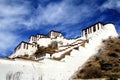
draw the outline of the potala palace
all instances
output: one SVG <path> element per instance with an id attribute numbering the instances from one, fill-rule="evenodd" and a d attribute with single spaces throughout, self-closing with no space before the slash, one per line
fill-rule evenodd
<path id="1" fill-rule="evenodd" d="M 0 59 L 0 80 L 72 80 L 73 75 L 75 74 L 78 69 L 81 69 L 84 64 L 91 56 L 95 55 L 100 47 L 102 40 L 106 39 L 110 37 L 117 37 L 118 35 L 115 28 L 114 24 L 111 23 L 103 24 L 100 22 L 97 23 L 92 25 L 82 30 L 82 34 L 81 37 L 70 39 L 65 39 L 61 32 L 58 32 L 53 30 L 51 31 L 47 34 L 39 34 L 31 36 L 27 42 L 22 41 L 14 50 L 14 52 L 6 59 Z M 44 55 L 36 56 L 32 56 L 35 54 L 39 47 L 48 47 L 52 42 L 56 42 L 58 47 L 56 51 L 52 54 L 47 53 Z M 27 54 L 27 58 L 23 57 Z"/>

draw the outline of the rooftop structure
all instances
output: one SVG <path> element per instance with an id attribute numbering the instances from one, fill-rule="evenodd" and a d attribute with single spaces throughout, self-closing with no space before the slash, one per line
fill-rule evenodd
<path id="1" fill-rule="evenodd" d="M 64 50 L 69 47 L 70 47 L 70 45 L 78 44 L 79 43 L 78 41 L 80 40 L 80 42 L 82 41 L 83 43 L 86 39 L 88 41 L 92 41 L 93 39 L 94 38 L 102 33 L 105 34 L 98 37 L 101 39 L 109 38 L 107 37 L 110 36 L 116 36 L 118 35 L 113 24 L 111 23 L 105 24 L 101 24 L 103 23 L 99 22 L 86 28 L 82 30 L 82 36 L 77 38 L 71 39 L 67 39 L 63 37 L 61 32 L 56 31 L 52 30 L 47 34 L 46 35 L 42 34 L 38 34 L 33 36 L 30 36 L 29 41 L 27 42 L 22 41 L 15 49 L 13 53 L 13 54 L 10 55 L 10 58 L 14 58 L 15 57 L 27 55 L 29 56 L 33 54 L 37 51 L 38 47 L 42 46 L 46 47 L 52 43 L 54 41 L 56 41 L 58 44 L 58 50 Z M 106 33 L 104 32 L 105 30 L 106 32 Z M 78 43 L 76 43 L 77 41 Z"/>

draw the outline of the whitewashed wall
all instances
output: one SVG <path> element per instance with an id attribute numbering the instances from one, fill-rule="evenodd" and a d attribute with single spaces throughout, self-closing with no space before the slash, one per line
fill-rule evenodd
<path id="1" fill-rule="evenodd" d="M 18 47 L 20 46 L 21 47 L 13 52 L 13 54 L 9 56 L 9 58 L 20 57 L 20 56 L 28 55 L 28 56 L 31 55 L 36 52 L 37 49 L 37 45 L 32 45 L 32 44 L 31 45 L 26 43 L 21 43 Z M 25 48 L 24 45 L 25 45 Z M 26 45 L 25 44 L 26 44 Z"/>
<path id="2" fill-rule="evenodd" d="M 45 59 L 39 62 L 39 63 L 31 61 L 17 60 L 13 61 L 0 59 L 0 80 L 69 80 L 76 71 L 81 68 L 86 61 L 92 56 L 97 53 L 97 52 L 100 47 L 102 40 L 108 38 L 110 36 L 115 37 L 119 35 L 116 32 L 115 28 L 113 24 L 107 24 L 103 26 L 105 27 L 104 28 L 93 33 L 93 34 L 89 39 L 89 43 L 87 43 L 86 42 L 85 47 L 83 47 L 79 45 L 79 50 L 72 49 L 70 55 L 66 55 L 61 61 L 52 60 L 48 59 Z M 21 79 L 17 79 L 16 76 L 19 74 L 16 72 L 19 72 L 20 78 Z M 9 75 L 11 75 L 12 73 L 12 75 L 11 79 L 8 79 Z M 57 53 L 53 55 L 56 56 L 58 56 L 58 53 Z M 50 40 L 48 39 L 48 43 L 52 40 Z M 43 44 L 45 44 L 48 45 L 45 43 Z M 73 48 L 75 47 L 74 45 Z M 43 41 L 44 42 L 44 38 Z M 8 67 L 9 65 L 9 69 Z"/>

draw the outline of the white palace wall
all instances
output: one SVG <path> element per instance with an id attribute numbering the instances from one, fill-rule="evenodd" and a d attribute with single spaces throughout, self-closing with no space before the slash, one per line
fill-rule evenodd
<path id="1" fill-rule="evenodd" d="M 116 33 L 115 26 L 111 23 L 105 24 L 105 25 L 101 23 L 96 23 L 98 24 L 95 24 L 87 28 L 82 30 L 82 37 L 85 37 L 83 38 L 88 40 L 92 38 L 94 37 L 92 36 L 95 36 L 96 34 L 96 36 L 102 33 L 103 32 L 104 32 L 104 36 L 103 34 L 101 38 L 105 39 L 105 37 L 112 36 L 118 36 L 117 31 Z M 105 33 L 105 31 L 106 31 L 106 32 Z"/>
<path id="2" fill-rule="evenodd" d="M 12 55 L 9 56 L 9 58 L 22 57 L 20 56 L 29 55 L 27 56 L 31 55 L 36 52 L 37 48 L 37 45 L 36 44 L 32 44 L 24 42 L 21 42 L 15 49 Z"/>
<path id="3" fill-rule="evenodd" d="M 84 47 L 79 44 L 71 47 L 70 50 L 73 50 L 70 53 L 70 55 L 64 55 L 66 56 L 59 61 L 52 59 L 47 59 L 41 60 L 38 62 L 31 61 L 27 61 L 20 59 L 15 59 L 11 61 L 9 60 L 0 60 L 1 61 L 0 68 L 0 74 L 1 72 L 0 80 L 7 80 L 5 79 L 9 77 L 9 75 L 12 75 L 11 80 L 17 80 L 15 76 L 16 76 L 18 72 L 22 75 L 18 77 L 21 78 L 18 80 L 71 80 L 72 77 L 79 68 L 80 70 L 85 63 L 90 57 L 97 53 L 98 50 L 102 40 L 107 38 L 111 36 L 112 37 L 117 37 L 118 35 L 113 24 L 109 23 L 104 25 L 100 23 L 101 24 L 97 24 L 97 25 L 101 25 L 103 27 L 99 27 L 99 30 L 97 26 L 95 29 L 94 27 L 95 31 L 92 29 L 93 27 L 88 28 L 84 30 L 83 31 L 83 35 L 84 39 L 88 39 L 89 41 L 87 44 L 86 42 Z M 23 41 L 20 45 L 22 50 L 24 46 L 24 42 Z M 55 53 L 54 56 L 58 57 L 58 53 Z M 78 47 L 80 48 L 77 50 L 73 48 Z M 81 42 L 76 39 L 77 42 L 74 43 L 76 43 Z M 22 53 L 23 52 L 18 52 L 18 54 Z M 9 64 L 9 68 L 4 66 L 8 66 Z M 50 40 L 51 41 L 50 39 L 46 39 L 46 40 Z M 27 48 L 27 46 L 24 47 Z M 20 48 L 18 47 L 17 47 L 18 49 Z M 42 43 L 41 41 L 40 44 Z M 96 27 L 96 23 L 95 25 Z M 60 52 L 59 54 L 61 54 Z M 44 39 L 43 40 L 44 42 Z M 34 44 L 35 46 L 35 43 Z"/>
<path id="4" fill-rule="evenodd" d="M 100 39 L 105 39 L 109 37 L 107 36 L 113 36 L 111 37 L 116 36 L 118 36 L 117 31 L 116 33 L 115 27 L 112 23 L 106 24 L 105 25 L 101 23 L 96 23 L 98 24 L 95 24 L 87 28 L 82 30 L 82 36 L 81 38 L 71 39 L 66 39 L 60 36 L 61 37 L 54 38 L 50 38 L 46 36 L 38 34 L 39 35 L 33 36 L 30 37 L 28 42 L 21 42 L 15 49 L 13 53 L 10 57 L 11 58 L 26 55 L 24 54 L 29 55 L 31 55 L 35 53 L 37 49 L 38 44 L 39 46 L 43 46 L 47 47 L 51 42 L 56 41 L 59 43 L 59 46 L 64 46 L 62 47 L 58 47 L 61 49 L 59 50 L 67 48 L 67 45 L 70 45 L 77 41 L 79 39 L 83 39 L 83 41 L 87 39 L 89 43 L 90 42 L 94 42 L 93 41 L 97 43 L 100 43 L 98 42 L 102 40 Z"/>

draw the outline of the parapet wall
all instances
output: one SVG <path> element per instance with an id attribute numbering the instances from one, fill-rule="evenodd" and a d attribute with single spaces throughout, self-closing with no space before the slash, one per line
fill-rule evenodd
<path id="1" fill-rule="evenodd" d="M 105 34 L 106 32 L 105 36 L 114 36 L 118 35 L 115 28 L 114 24 L 110 23 L 106 24 L 103 24 L 99 22 L 100 23 L 97 23 L 89 27 L 87 27 L 87 28 L 82 30 L 82 37 L 85 37 L 83 38 L 88 40 L 92 38 L 93 36 L 94 38 L 94 34 L 98 34 L 99 36 L 99 32 L 106 31 Z M 103 36 L 102 36 L 103 38 L 105 37 Z"/>
<path id="2" fill-rule="evenodd" d="M 33 44 L 22 41 L 14 50 L 13 54 L 9 56 L 9 58 L 22 57 L 20 56 L 29 55 L 27 56 L 31 55 L 36 52 L 37 48 L 37 44 L 33 43 Z"/>

